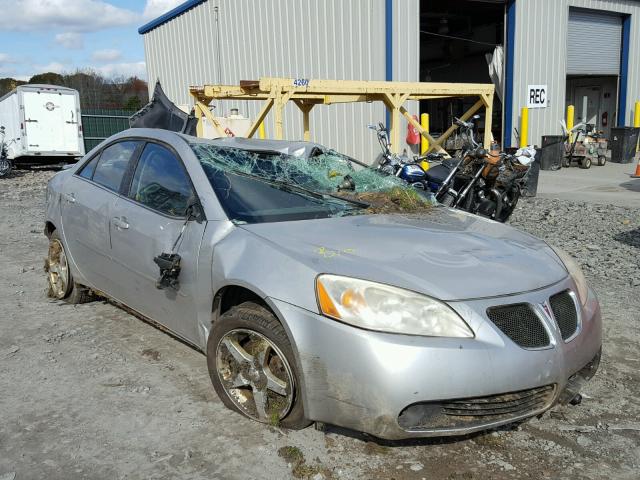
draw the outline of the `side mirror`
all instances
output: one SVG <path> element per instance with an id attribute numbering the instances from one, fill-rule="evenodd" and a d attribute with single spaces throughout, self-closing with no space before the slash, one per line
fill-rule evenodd
<path id="1" fill-rule="evenodd" d="M 480 115 L 476 114 L 475 116 L 474 114 L 472 118 L 475 120 L 479 120 L 481 118 Z"/>
<path id="2" fill-rule="evenodd" d="M 196 199 L 192 199 L 187 206 L 186 211 L 187 221 L 195 221 L 198 223 L 202 223 L 205 219 L 204 211 L 200 202 Z"/>

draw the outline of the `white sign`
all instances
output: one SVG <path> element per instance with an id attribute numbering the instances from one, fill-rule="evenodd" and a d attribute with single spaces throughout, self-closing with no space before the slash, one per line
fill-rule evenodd
<path id="1" fill-rule="evenodd" d="M 548 100 L 548 94 L 547 85 L 529 85 L 527 92 L 527 107 L 531 109 L 532 108 L 546 108 Z"/>

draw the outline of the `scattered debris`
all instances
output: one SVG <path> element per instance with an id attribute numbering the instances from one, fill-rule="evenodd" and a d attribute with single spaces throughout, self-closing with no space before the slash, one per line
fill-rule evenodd
<path id="1" fill-rule="evenodd" d="M 319 480 L 332 478 L 331 474 L 326 467 L 319 465 L 309 465 L 305 460 L 303 453 L 298 447 L 292 446 L 285 446 L 278 449 L 278 455 L 289 463 L 293 477 L 299 479 L 306 479 Z"/>
<path id="2" fill-rule="evenodd" d="M 161 355 L 160 354 L 157 350 L 149 349 L 144 349 L 141 353 L 141 355 L 149 358 L 153 360 L 157 361 L 159 360 Z"/>

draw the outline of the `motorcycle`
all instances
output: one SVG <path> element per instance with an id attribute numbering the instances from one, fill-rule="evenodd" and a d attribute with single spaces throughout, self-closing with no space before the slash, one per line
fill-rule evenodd
<path id="1" fill-rule="evenodd" d="M 426 178 L 425 171 L 420 164 L 423 160 L 430 162 L 442 161 L 442 154 L 430 154 L 418 157 L 410 158 L 405 154 L 400 155 L 390 152 L 390 145 L 387 128 L 381 123 L 377 125 L 370 125 L 367 127 L 377 132 L 376 133 L 382 152 L 382 156 L 376 168 L 382 173 L 399 177 L 413 187 L 422 190 L 430 190 Z"/>
<path id="2" fill-rule="evenodd" d="M 8 158 L 8 153 L 7 144 L 5 141 L 5 130 L 4 126 L 0 126 L 0 178 L 8 176 L 12 170 L 14 166 L 12 160 Z"/>

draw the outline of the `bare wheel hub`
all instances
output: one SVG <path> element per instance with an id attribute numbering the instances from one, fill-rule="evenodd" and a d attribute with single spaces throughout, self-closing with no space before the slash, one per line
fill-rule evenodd
<path id="1" fill-rule="evenodd" d="M 293 403 L 295 389 L 294 378 L 287 360 L 275 344 L 264 335 L 248 329 L 235 329 L 226 333 L 218 343 L 216 354 L 217 374 L 228 396 L 240 410 L 248 416 L 263 423 L 271 423 L 279 421 L 287 415 Z"/>
<path id="2" fill-rule="evenodd" d="M 49 247 L 46 268 L 48 275 L 48 279 L 53 297 L 60 299 L 65 298 L 69 283 L 69 270 L 65 252 L 60 240 L 55 239 L 50 242 Z"/>

